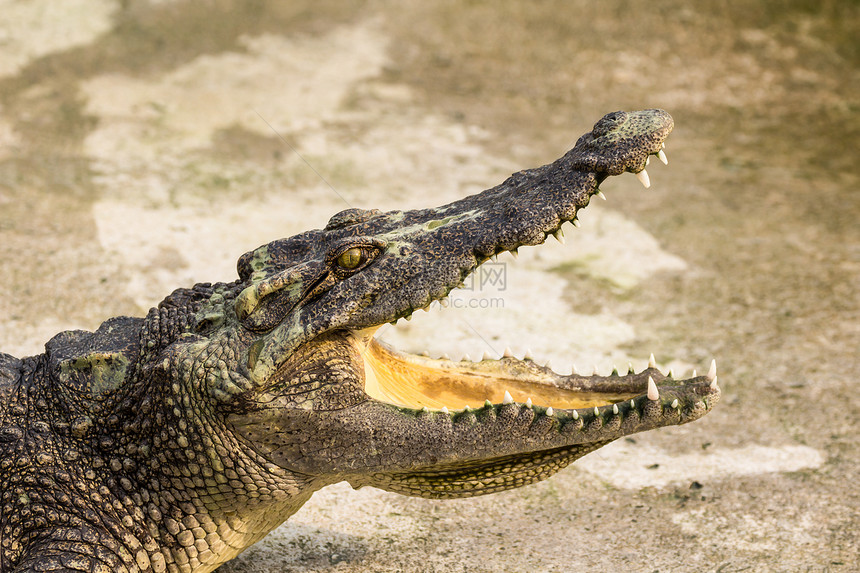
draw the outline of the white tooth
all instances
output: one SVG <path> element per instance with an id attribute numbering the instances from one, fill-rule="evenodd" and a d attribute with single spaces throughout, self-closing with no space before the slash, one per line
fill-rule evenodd
<path id="1" fill-rule="evenodd" d="M 674 378 L 673 373 L 673 369 L 669 369 L 668 374 L 667 372 L 667 377 L 671 379 Z"/>
<path id="2" fill-rule="evenodd" d="M 646 189 L 650 187 L 650 180 L 646 170 L 645 169 L 635 174 L 639 180 Z"/>
<path id="3" fill-rule="evenodd" d="M 533 361 L 534 359 L 531 351 L 529 350 L 531 349 L 527 349 L 524 355 L 523 361 L 524 360 L 528 360 Z"/>
<path id="4" fill-rule="evenodd" d="M 429 408 L 427 406 L 423 406 L 425 407 L 422 407 L 421 411 L 425 413 L 429 411 Z"/>
<path id="5" fill-rule="evenodd" d="M 464 354 L 460 361 L 461 362 L 471 362 L 471 358 L 469 354 Z"/>
<path id="6" fill-rule="evenodd" d="M 514 250 L 509 251 L 514 259 L 517 259 L 518 257 L 518 252 L 515 248 Z"/>
<path id="7" fill-rule="evenodd" d="M 600 414 L 599 410 L 597 406 L 594 406 L 594 407 L 593 411 L 595 416 L 599 416 Z"/>
<path id="8" fill-rule="evenodd" d="M 558 240 L 563 246 L 565 243 L 565 241 L 563 233 L 560 228 L 558 230 L 552 233 L 555 239 Z"/>
<path id="9" fill-rule="evenodd" d="M 601 198 L 602 200 L 606 201 L 607 199 L 605 195 L 604 195 L 602 191 L 598 190 L 597 192 L 597 196 Z"/>
<path id="10" fill-rule="evenodd" d="M 598 365 L 597 367 L 596 363 L 593 368 L 593 374 L 591 375 L 595 376 L 599 375 Z"/>
<path id="11" fill-rule="evenodd" d="M 571 375 L 578 375 L 578 372 L 575 364 L 572 364 L 571 367 Z"/>
<path id="12" fill-rule="evenodd" d="M 678 408 L 679 404 L 679 401 L 676 399 L 675 398 L 671 404 L 671 406 L 674 410 L 674 408 Z"/>
<path id="13" fill-rule="evenodd" d="M 628 362 L 628 375 L 635 373 L 632 363 L 631 363 Z"/>
<path id="14" fill-rule="evenodd" d="M 691 378 L 696 378 L 697 376 L 697 371 L 695 368 L 692 372 L 692 374 Z"/>
<path id="15" fill-rule="evenodd" d="M 420 353 L 421 356 L 428 357 L 430 356 L 429 351 L 425 350 Z"/>
<path id="16" fill-rule="evenodd" d="M 410 314 L 404 317 L 406 321 L 411 321 L 412 317 L 412 315 L 410 312 Z"/>
<path id="17" fill-rule="evenodd" d="M 471 411 L 471 410 L 470 406 L 466 405 L 465 405 L 463 409 L 463 411 L 467 413 Z"/>
<path id="18" fill-rule="evenodd" d="M 617 415 L 619 412 L 619 410 L 617 404 L 613 404 L 613 414 Z"/>
<path id="19" fill-rule="evenodd" d="M 440 411 L 444 414 L 449 414 L 449 410 L 448 410 L 447 406 L 443 406 Z"/>
<path id="20" fill-rule="evenodd" d="M 440 359 L 449 361 L 451 360 L 450 357 L 447 353 L 443 353 L 440 357 Z"/>
<path id="21" fill-rule="evenodd" d="M 509 358 L 513 357 L 513 354 L 510 348 L 511 347 L 506 347 L 504 351 L 503 357 Z"/>
<path id="22" fill-rule="evenodd" d="M 662 142 L 661 144 L 661 148 L 663 148 L 664 150 L 665 146 L 665 142 Z"/>
<path id="23" fill-rule="evenodd" d="M 708 372 L 706 376 L 708 380 L 712 380 L 716 378 L 717 374 L 716 362 L 714 358 L 710 365 L 709 371 Z"/>
<path id="24" fill-rule="evenodd" d="M 554 415 L 554 411 L 552 407 L 548 407 L 546 411 L 546 415 L 550 417 Z"/>
<path id="25" fill-rule="evenodd" d="M 656 361 L 653 353 L 649 356 L 648 368 L 656 368 Z"/>
<path id="26" fill-rule="evenodd" d="M 711 390 L 717 390 L 718 388 L 717 379 L 716 375 L 713 380 L 711 382 L 709 386 Z"/>
<path id="27" fill-rule="evenodd" d="M 506 390 L 504 394 L 503 403 L 504 404 L 509 404 L 513 403 L 513 399 L 509 392 Z"/>
<path id="28" fill-rule="evenodd" d="M 487 351 L 485 351 L 482 358 L 482 362 L 484 360 L 492 360 L 493 358 L 493 356 Z"/>
<path id="29" fill-rule="evenodd" d="M 646 157 L 646 168 L 649 164 L 650 166 L 650 156 Z"/>
<path id="30" fill-rule="evenodd" d="M 634 408 L 635 408 L 636 404 L 635 406 L 635 400 L 633 399 L 631 399 L 630 402 L 631 407 Z"/>
<path id="31" fill-rule="evenodd" d="M 581 224 L 579 220 L 578 219 L 574 219 L 570 222 L 574 225 L 573 226 L 578 228 L 581 227 Z"/>
<path id="32" fill-rule="evenodd" d="M 666 155 L 662 148 L 660 149 L 657 154 L 657 155 L 659 159 L 664 165 L 668 165 L 668 160 Z"/>
<path id="33" fill-rule="evenodd" d="M 659 399 L 659 392 L 657 387 L 652 377 L 649 376 L 648 379 L 647 394 L 647 398 L 650 400 L 655 401 Z"/>
<path id="34" fill-rule="evenodd" d="M 529 397 L 526 402 L 526 407 L 531 408 L 533 405 L 531 398 Z"/>
<path id="35" fill-rule="evenodd" d="M 579 418 L 579 415 L 577 411 L 575 410 L 574 409 L 572 413 L 572 417 L 575 421 L 576 420 Z"/>

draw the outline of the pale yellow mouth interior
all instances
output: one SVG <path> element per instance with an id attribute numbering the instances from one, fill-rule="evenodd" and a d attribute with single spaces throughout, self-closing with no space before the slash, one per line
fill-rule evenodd
<path id="1" fill-rule="evenodd" d="M 530 361 L 511 359 L 474 362 L 458 362 L 442 359 L 437 359 L 401 352 L 368 336 L 360 343 L 365 365 L 365 392 L 374 399 L 403 407 L 458 410 L 465 407 L 476 408 L 484 406 L 486 401 L 496 404 L 502 404 L 507 390 L 514 402 L 525 403 L 530 400 L 534 405 L 562 409 L 573 409 L 598 407 L 632 398 L 637 394 L 623 393 L 583 392 L 559 387 L 567 377 L 557 374 Z"/>

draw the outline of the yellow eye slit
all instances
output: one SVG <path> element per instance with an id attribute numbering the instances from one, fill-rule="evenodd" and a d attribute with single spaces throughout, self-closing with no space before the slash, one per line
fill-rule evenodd
<path id="1" fill-rule="evenodd" d="M 349 270 L 357 268 L 362 263 L 364 256 L 361 248 L 353 247 L 342 253 L 337 259 L 337 263 L 341 268 Z"/>

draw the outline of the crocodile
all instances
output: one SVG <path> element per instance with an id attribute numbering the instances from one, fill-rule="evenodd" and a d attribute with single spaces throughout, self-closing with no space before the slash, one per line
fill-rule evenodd
<path id="1" fill-rule="evenodd" d="M 645 165 L 653 154 L 665 162 L 664 141 L 675 123 L 665 110 L 608 113 L 561 158 L 543 167 L 518 172 L 496 187 L 437 208 L 388 212 L 350 208 L 334 215 L 325 227 L 268 243 L 240 257 L 234 282 L 198 284 L 174 291 L 144 317 L 114 317 L 93 331 L 63 331 L 46 343 L 44 354 L 20 359 L 0 353 L 0 573 L 35 571 L 212 571 L 279 526 L 320 488 L 340 481 L 426 498 L 459 498 L 508 490 L 545 479 L 583 455 L 625 435 L 702 418 L 720 398 L 714 362 L 707 374 L 679 380 L 657 368 L 653 358 L 643 371 L 607 375 L 559 374 L 526 355 L 456 361 L 401 351 L 374 338 L 377 330 L 443 300 L 483 263 L 502 253 L 541 244 L 551 235 L 561 238 L 563 222 L 573 223 L 607 177 L 630 171 L 649 186 Z"/>

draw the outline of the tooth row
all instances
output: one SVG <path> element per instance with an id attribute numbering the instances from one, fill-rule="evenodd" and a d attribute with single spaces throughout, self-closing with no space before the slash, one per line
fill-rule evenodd
<path id="1" fill-rule="evenodd" d="M 646 398 L 651 401 L 658 401 L 660 398 L 659 390 L 652 376 L 648 376 L 647 383 Z M 716 361 L 712 359 L 706 378 L 710 383 L 709 387 L 713 390 L 717 389 L 717 380 Z M 502 405 L 508 405 L 515 403 L 509 391 L 505 389 Z M 679 408 L 680 404 L 676 397 L 669 406 L 673 409 Z M 550 417 L 554 416 L 554 409 L 550 406 L 545 411 L 546 415 Z M 533 404 L 530 396 L 525 403 L 526 408 L 532 408 Z M 611 410 L 616 416 L 619 412 L 617 404 L 613 404 Z M 577 411 L 573 410 L 571 415 L 575 421 L 579 416 Z M 484 407 L 493 407 L 493 403 L 486 399 Z M 439 410 L 445 414 L 449 414 L 448 408 L 444 406 Z M 594 408 L 594 415 L 599 417 L 600 411 L 596 405 Z M 631 399 L 630 404 L 631 408 L 636 408 L 636 403 L 635 399 Z M 468 405 L 463 407 L 463 412 L 469 412 L 471 409 Z M 653 354 L 649 362 L 649 368 L 653 360 Z M 426 412 L 429 411 L 426 407 L 421 410 Z"/>
<path id="2" fill-rule="evenodd" d="M 491 360 L 498 360 L 488 351 L 485 350 L 480 361 L 473 361 L 468 353 L 463 354 L 460 362 L 479 362 Z M 714 358 L 710 364 L 708 372 L 705 376 L 709 381 L 713 381 L 717 377 L 716 368 L 716 362 Z M 653 352 L 649 357 L 647 369 L 657 369 L 657 364 Z M 527 349 L 524 354 L 522 360 L 534 362 L 534 357 L 531 350 Z M 516 358 L 510 347 L 506 347 L 501 358 Z M 628 363 L 627 370 L 628 375 L 636 373 L 632 363 Z M 571 374 L 577 376 L 578 372 L 575 364 L 571 364 Z M 440 355 L 439 359 L 451 361 L 450 356 L 446 353 Z M 600 375 L 598 366 L 594 365 L 592 375 L 596 376 Z M 613 366 L 611 375 L 616 376 L 620 375 L 617 367 Z M 674 373 L 672 368 L 667 373 L 667 378 L 674 378 Z M 430 357 L 429 351 L 425 350 L 419 354 L 424 357 Z M 551 368 L 551 363 L 548 359 L 544 364 L 544 368 Z M 697 378 L 697 371 L 694 369 L 691 378 Z"/>
<path id="3" fill-rule="evenodd" d="M 621 410 L 618 403 L 600 407 L 594 406 L 590 412 L 596 418 L 611 412 L 612 415 L 617 416 L 621 414 Z M 649 378 L 648 385 L 647 400 L 654 402 L 659 400 L 659 393 L 653 379 Z M 508 391 L 506 391 L 502 406 L 508 406 L 516 404 Z M 569 417 L 574 421 L 579 419 L 581 416 L 579 409 L 570 410 Z M 680 409 L 681 405 L 680 401 L 676 398 L 667 406 L 674 410 Z M 543 411 L 546 417 L 554 417 L 556 413 L 553 407 L 549 406 Z M 456 416 L 458 413 L 467 414 L 473 411 L 472 407 L 466 405 L 461 410 L 452 412 Z M 633 410 L 637 409 L 637 399 L 629 399 L 629 408 Z M 535 408 L 530 397 L 522 406 L 529 409 Z M 452 414 L 448 407 L 444 406 L 438 412 L 448 415 Z M 488 399 L 484 404 L 484 408 L 491 408 L 496 407 Z M 424 407 L 420 410 L 424 413 L 429 413 L 431 409 Z"/>

